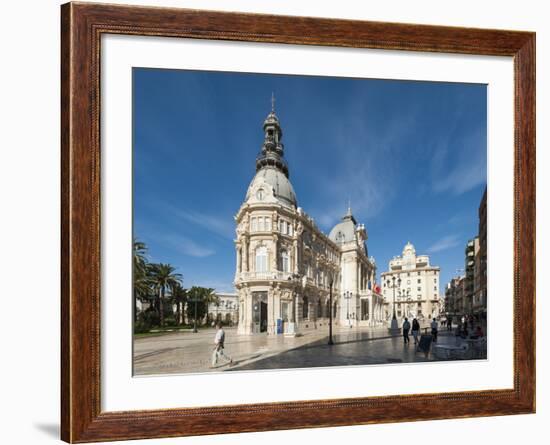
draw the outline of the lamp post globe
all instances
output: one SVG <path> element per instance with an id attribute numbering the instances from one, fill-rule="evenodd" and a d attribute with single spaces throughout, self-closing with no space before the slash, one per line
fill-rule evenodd
<path id="1" fill-rule="evenodd" d="M 399 277 L 396 281 L 396 276 L 392 276 L 390 285 L 390 280 L 387 280 L 387 287 L 392 288 L 393 294 L 393 314 L 389 330 L 392 335 L 397 335 L 400 333 L 400 329 L 398 326 L 395 307 L 395 292 L 396 288 L 401 288 L 401 280 Z"/>

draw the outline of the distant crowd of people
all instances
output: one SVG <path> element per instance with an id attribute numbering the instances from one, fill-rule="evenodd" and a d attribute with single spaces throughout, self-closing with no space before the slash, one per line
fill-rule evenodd
<path id="1" fill-rule="evenodd" d="M 477 326 L 473 330 L 474 319 L 466 317 L 467 316 L 462 316 L 458 323 L 456 335 L 465 338 L 469 337 L 472 338 L 480 338 L 486 336 L 480 324 L 475 325 Z"/>
<path id="2" fill-rule="evenodd" d="M 465 338 L 481 338 L 485 336 L 485 334 L 481 325 L 477 324 L 476 328 L 470 333 L 469 328 L 472 329 L 473 320 L 469 321 L 467 317 L 464 316 L 459 319 L 456 331 L 456 335 Z M 420 324 L 416 317 L 412 321 L 412 326 L 407 317 L 405 317 L 402 326 L 402 331 L 404 343 L 406 345 L 410 343 L 409 332 L 411 332 L 414 340 L 414 344 L 417 345 L 419 341 Z M 439 327 L 437 319 L 433 318 L 430 325 L 432 341 L 437 342 Z M 453 317 L 447 317 L 442 323 L 442 327 L 446 326 L 448 331 L 453 331 Z"/>
<path id="3" fill-rule="evenodd" d="M 402 331 L 405 345 L 410 343 L 409 334 L 409 330 L 412 333 L 415 346 L 419 343 L 420 324 L 416 317 L 412 320 L 412 326 L 407 317 L 405 317 L 402 327 Z M 432 339 L 435 343 L 437 341 L 438 327 L 438 323 L 435 317 L 430 324 Z"/>

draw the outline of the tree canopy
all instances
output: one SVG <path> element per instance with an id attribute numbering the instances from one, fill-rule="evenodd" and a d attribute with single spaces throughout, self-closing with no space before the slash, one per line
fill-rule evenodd
<path id="1" fill-rule="evenodd" d="M 195 300 L 197 308 L 197 323 L 201 322 L 207 314 L 209 304 L 219 304 L 219 298 L 215 293 L 214 289 L 197 286 L 193 286 L 189 289 L 183 288 L 183 276 L 177 272 L 175 267 L 167 263 L 150 263 L 147 257 L 148 249 L 146 243 L 134 238 L 133 245 L 133 289 L 135 301 L 149 302 L 150 304 L 147 314 L 143 314 L 141 321 L 148 320 L 145 324 L 149 327 L 164 326 L 166 317 L 170 317 L 172 323 L 180 324 L 186 318 L 182 315 L 187 315 L 187 320 L 195 320 Z M 140 321 L 136 310 L 136 322 Z"/>

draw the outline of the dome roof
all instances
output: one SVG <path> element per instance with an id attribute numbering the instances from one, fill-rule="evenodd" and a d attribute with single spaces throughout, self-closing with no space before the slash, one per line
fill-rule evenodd
<path id="1" fill-rule="evenodd" d="M 250 184 L 247 191 L 246 200 L 248 200 L 251 194 L 251 191 L 261 184 L 265 183 L 272 187 L 274 196 L 281 204 L 290 207 L 297 207 L 297 199 L 293 188 L 289 180 L 283 172 L 274 167 L 267 166 L 259 169 Z"/>
<path id="2" fill-rule="evenodd" d="M 412 254 L 412 255 L 416 254 L 415 248 L 413 244 L 408 241 L 403 250 L 402 255 L 404 256 Z"/>
<path id="3" fill-rule="evenodd" d="M 356 221 L 351 213 L 351 209 L 349 207 L 347 214 L 343 217 L 341 222 L 335 225 L 330 232 L 329 237 L 331 240 L 337 243 L 347 243 L 354 240 L 355 236 Z"/>

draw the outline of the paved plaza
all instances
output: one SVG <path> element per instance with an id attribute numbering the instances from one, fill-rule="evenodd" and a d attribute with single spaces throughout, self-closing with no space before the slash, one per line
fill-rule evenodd
<path id="1" fill-rule="evenodd" d="M 221 361 L 215 368 L 210 368 L 215 330 L 206 328 L 197 333 L 190 331 L 176 332 L 155 336 L 136 338 L 134 345 L 134 375 L 148 375 L 249 370 L 315 367 L 436 361 L 443 360 L 430 352 L 426 353 L 416 350 L 412 337 L 410 345 L 405 345 L 401 336 L 390 337 L 386 328 L 366 328 L 360 329 L 336 328 L 333 335 L 334 345 L 328 346 L 328 329 L 317 329 L 296 337 L 259 335 L 237 335 L 236 328 L 225 328 L 226 334 L 225 351 L 234 361 L 230 364 Z M 442 330 L 437 344 L 452 346 L 456 344 L 455 335 Z"/>

